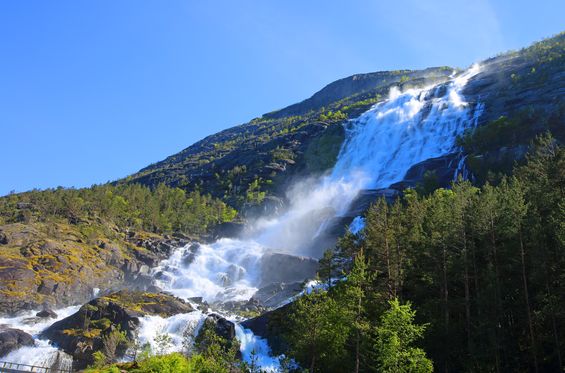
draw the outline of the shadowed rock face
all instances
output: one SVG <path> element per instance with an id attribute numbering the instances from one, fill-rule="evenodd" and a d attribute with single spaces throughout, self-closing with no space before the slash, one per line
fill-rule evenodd
<path id="1" fill-rule="evenodd" d="M 261 287 L 274 283 L 285 283 L 300 282 L 315 277 L 318 266 L 318 261 L 314 259 L 305 257 L 295 256 L 287 254 L 277 253 L 268 253 L 263 256 L 261 260 Z"/>
<path id="2" fill-rule="evenodd" d="M 300 293 L 303 289 L 302 282 L 295 282 L 293 283 L 274 283 L 261 288 L 253 295 L 251 301 L 256 301 L 258 305 L 264 308 L 271 309 L 277 307 L 290 298 Z"/>
<path id="3" fill-rule="evenodd" d="M 470 102 L 480 101 L 485 103 L 485 108 L 479 124 L 483 124 L 498 118 L 502 115 L 509 116 L 527 107 L 534 107 L 539 110 L 548 111 L 556 110 L 565 96 L 565 71 L 563 71 L 563 65 L 559 66 L 558 61 L 541 61 L 537 56 L 529 56 L 523 53 L 516 53 L 489 59 L 481 63 L 482 71 L 470 80 L 463 92 Z M 564 39 L 565 35 L 561 35 L 556 38 Z"/>
<path id="4" fill-rule="evenodd" d="M 274 356 L 288 352 L 284 340 L 282 336 L 288 331 L 288 324 L 287 320 L 292 311 L 293 303 L 289 303 L 277 309 L 265 313 L 257 317 L 243 321 L 241 324 L 244 328 L 250 329 L 256 335 L 267 340 Z"/>
<path id="5" fill-rule="evenodd" d="M 201 333 L 207 328 L 211 328 L 215 334 L 228 341 L 232 341 L 235 337 L 235 324 L 232 322 L 217 314 L 211 314 L 207 316 L 204 322 L 203 328 L 201 330 L 197 338 L 202 338 Z"/>
<path id="6" fill-rule="evenodd" d="M 45 309 L 36 313 L 36 317 L 43 318 L 57 318 L 57 312 L 56 314 L 53 310 L 46 308 Z"/>
<path id="7" fill-rule="evenodd" d="M 429 159 L 414 165 L 408 170 L 402 181 L 391 185 L 391 189 L 400 190 L 415 187 L 424 180 L 424 175 L 428 172 L 432 172 L 439 187 L 449 187 L 451 183 L 456 177 L 456 173 L 461 155 L 457 153 L 453 153 L 443 156 Z"/>
<path id="8" fill-rule="evenodd" d="M 7 328 L 9 329 L 0 330 L 0 358 L 4 356 L 13 351 L 25 346 L 33 346 L 35 343 L 33 337 L 27 333 L 18 329 Z"/>
<path id="9" fill-rule="evenodd" d="M 147 315 L 158 315 L 164 317 L 168 317 L 181 313 L 187 313 L 193 311 L 192 307 L 184 301 L 171 295 L 163 293 L 150 293 L 124 290 L 105 297 L 95 299 L 84 305 L 74 314 L 55 323 L 41 333 L 41 337 L 49 339 L 63 350 L 73 356 L 75 369 L 81 369 L 93 363 L 93 353 L 102 349 L 103 345 L 103 338 L 115 330 L 119 330 L 125 333 L 128 339 L 133 339 L 140 322 L 138 318 Z M 124 353 L 125 349 L 118 351 L 118 355 Z"/>

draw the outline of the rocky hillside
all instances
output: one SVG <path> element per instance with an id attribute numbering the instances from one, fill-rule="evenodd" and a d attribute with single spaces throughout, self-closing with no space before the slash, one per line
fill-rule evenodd
<path id="1" fill-rule="evenodd" d="M 99 238 L 93 239 L 88 234 L 96 225 L 90 224 L 71 225 L 66 222 L 52 222 L 46 223 L 16 223 L 0 226 L 0 312 L 11 314 L 44 307 L 58 308 L 85 302 L 91 299 L 102 289 L 102 293 L 126 287 L 145 289 L 150 287 L 151 281 L 149 270 L 170 254 L 173 249 L 189 242 L 186 237 L 166 237 L 146 232 L 139 232 L 127 235 L 120 233 L 114 226 L 114 231 L 106 233 Z"/>
<path id="2" fill-rule="evenodd" d="M 397 86 L 402 89 L 445 81 L 455 70 L 447 66 L 417 71 L 404 70 L 356 75 L 331 83 L 308 99 L 206 138 L 180 152 L 141 170 L 123 181 L 154 185 L 162 183 L 189 189 L 199 186 L 235 206 L 246 206 L 260 204 L 272 208 L 283 202 L 273 197 L 283 197 L 281 192 L 294 174 L 322 172 L 333 165 L 344 137 L 341 123 L 350 118 L 354 118 L 374 104 L 386 98 L 391 87 Z M 520 131 L 520 136 L 500 136 L 492 148 L 478 152 L 471 147 L 465 146 L 473 170 L 482 175 L 486 172 L 484 168 L 504 168 L 507 158 L 518 159 L 524 155 L 524 149 L 535 135 L 550 129 L 558 139 L 563 140 L 565 72 L 565 32 L 521 50 L 505 53 L 482 62 L 482 72 L 472 79 L 464 93 L 470 102 L 483 102 L 485 106 L 480 119 L 481 126 L 489 125 L 502 116 L 515 120 L 526 119 L 520 128 L 508 127 L 507 131 Z M 414 169 L 410 185 L 422 180 L 424 173 Z M 442 166 L 438 166 L 438 172 L 452 174 Z M 427 172 L 432 165 L 423 165 Z"/>
<path id="3" fill-rule="evenodd" d="M 222 202 L 196 192 L 186 193 L 182 190 L 160 185 L 151 190 L 139 185 L 126 185 L 118 187 L 105 185 L 81 189 L 59 189 L 13 194 L 0 199 L 0 313 L 13 313 L 46 306 L 61 307 L 90 300 L 100 288 L 104 291 L 126 287 L 146 288 L 150 283 L 149 270 L 170 254 L 172 249 L 183 246 L 196 239 L 202 241 L 210 229 L 220 223 L 232 220 L 237 213 Z"/>
<path id="4" fill-rule="evenodd" d="M 341 125 L 347 118 L 355 118 L 374 104 L 387 97 L 391 87 L 398 86 L 403 88 L 426 85 L 446 81 L 453 72 L 452 68 L 440 67 L 417 71 L 405 70 L 355 75 L 330 84 L 306 100 L 278 111 L 266 114 L 247 123 L 207 137 L 184 150 L 144 169 L 124 180 L 131 183 L 138 182 L 147 185 L 162 183 L 189 189 L 198 186 L 235 206 L 260 203 L 267 197 L 278 194 L 289 179 L 289 172 L 316 173 L 322 172 L 333 166 L 344 137 Z"/>

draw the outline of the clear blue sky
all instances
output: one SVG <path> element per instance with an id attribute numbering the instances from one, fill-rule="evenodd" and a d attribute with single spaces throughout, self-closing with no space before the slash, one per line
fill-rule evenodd
<path id="1" fill-rule="evenodd" d="M 53 1 L 0 1 L 0 193 L 58 186 L 87 186 L 123 177 L 179 151 L 205 136 L 306 98 L 329 82 L 355 73 L 381 70 L 449 65 L 462 67 L 505 50 L 518 48 L 564 30 L 565 1 L 561 0 L 526 1 L 518 0 L 433 0 L 357 1 L 303 0 L 211 1 L 141 0 Z"/>

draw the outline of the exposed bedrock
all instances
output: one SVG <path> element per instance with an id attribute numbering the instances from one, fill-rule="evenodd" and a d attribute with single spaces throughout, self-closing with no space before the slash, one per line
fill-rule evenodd
<path id="1" fill-rule="evenodd" d="M 46 307 L 54 309 L 87 302 L 98 293 L 107 294 L 126 287 L 147 290 L 152 286 L 153 279 L 149 276 L 151 268 L 170 255 L 174 249 L 190 242 L 187 237 L 164 236 L 139 236 L 132 232 L 121 238 L 95 240 L 86 238 L 77 227 L 71 225 L 45 224 L 35 223 L 27 225 L 17 223 L 0 226 L 0 310 L 0 314 L 15 314 L 28 310 L 36 310 Z"/>
<path id="2" fill-rule="evenodd" d="M 260 287 L 266 286 L 273 283 L 285 283 L 300 282 L 306 279 L 310 279 L 315 277 L 318 266 L 318 261 L 312 258 L 279 253 L 266 253 L 261 260 L 261 278 Z"/>
<path id="3" fill-rule="evenodd" d="M 0 358 L 4 356 L 13 351 L 25 346 L 34 346 L 35 344 L 33 337 L 29 334 L 21 330 L 17 329 L 9 328 L 3 329 L 2 330 L 0 326 Z"/>

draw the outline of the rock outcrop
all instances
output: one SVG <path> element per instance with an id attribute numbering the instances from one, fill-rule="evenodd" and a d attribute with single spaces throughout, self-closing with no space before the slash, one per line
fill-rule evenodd
<path id="1" fill-rule="evenodd" d="M 267 340 L 274 356 L 287 352 L 287 347 L 282 337 L 288 329 L 288 323 L 285 321 L 288 320 L 288 315 L 292 312 L 293 302 L 276 309 L 265 313 L 257 317 L 246 320 L 240 324 L 243 327 L 249 329 L 256 335 Z"/>
<path id="2" fill-rule="evenodd" d="M 302 282 L 283 283 L 273 283 L 259 289 L 252 297 L 251 302 L 257 304 L 257 309 L 265 308 L 266 309 L 272 309 L 277 307 L 299 293 L 303 290 Z"/>
<path id="3" fill-rule="evenodd" d="M 231 348 L 236 340 L 235 325 L 234 323 L 217 314 L 209 314 L 205 320 L 195 340 L 197 345 L 205 345 L 208 343 L 210 336 L 209 332 L 213 335 L 221 338 L 223 346 L 226 351 Z M 238 350 L 238 357 L 242 357 L 241 356 Z"/>
<path id="4" fill-rule="evenodd" d="M 36 317 L 43 318 L 52 318 L 56 319 L 58 317 L 57 313 L 50 309 L 46 308 L 41 311 L 39 311 L 36 315 Z"/>
<path id="5" fill-rule="evenodd" d="M 235 337 L 235 324 L 232 322 L 217 314 L 211 314 L 206 317 L 203 327 L 198 335 L 201 337 L 201 335 L 206 328 L 209 328 L 213 330 L 215 334 L 224 339 L 231 342 Z"/>
<path id="6" fill-rule="evenodd" d="M 164 317 L 169 317 L 176 314 L 192 312 L 193 308 L 183 300 L 164 293 L 150 293 L 124 290 L 104 297 L 95 299 L 84 305 L 74 314 L 55 323 L 41 333 L 41 338 L 47 338 L 64 351 L 74 357 L 75 368 L 80 369 L 85 367 L 93 362 L 93 353 L 102 349 L 105 337 L 116 331 L 125 333 L 125 337 L 130 340 L 134 338 L 139 324 L 139 318 L 146 315 L 158 315 Z M 117 355 L 124 354 L 125 350 L 117 351 Z"/>
<path id="7" fill-rule="evenodd" d="M 170 255 L 174 249 L 191 242 L 187 236 L 177 237 L 130 233 L 122 235 L 115 233 L 113 239 L 91 239 L 82 232 L 87 228 L 80 228 L 74 225 L 59 223 L 34 223 L 26 224 L 17 223 L 0 226 L 1 249 L 0 254 L 0 314 L 12 314 L 44 307 L 58 308 L 89 301 L 95 294 L 95 289 L 101 289 L 102 293 L 107 293 L 127 287 L 132 287 L 141 290 L 150 289 L 153 281 L 149 274 L 151 268 Z"/>
<path id="8" fill-rule="evenodd" d="M 318 260 L 311 258 L 280 253 L 266 253 L 261 259 L 261 286 L 265 286 L 274 283 L 285 283 L 300 282 L 306 279 L 310 279 L 315 277 L 318 267 Z"/>
<path id="9" fill-rule="evenodd" d="M 8 328 L 6 329 L 0 329 L 0 358 L 4 356 L 13 351 L 25 346 L 34 346 L 35 343 L 33 337 L 27 333 L 18 329 Z"/>

